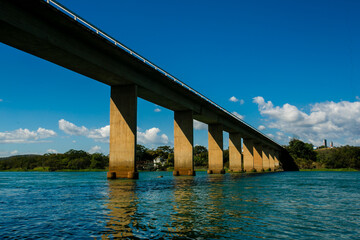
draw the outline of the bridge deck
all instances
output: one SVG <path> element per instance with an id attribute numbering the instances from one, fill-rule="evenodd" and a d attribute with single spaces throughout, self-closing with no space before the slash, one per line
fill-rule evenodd
<path id="1" fill-rule="evenodd" d="M 172 76 L 107 35 L 100 31 L 66 9 L 61 9 L 55 6 L 52 1 L 36 0 L 0 0 L 0 41 L 4 43 L 39 57 L 111 86 L 134 84 L 138 85 L 138 96 L 146 100 L 175 111 L 192 110 L 194 119 L 210 124 L 218 123 L 223 125 L 224 130 L 228 132 L 238 132 L 244 137 L 248 137 L 256 139 L 263 144 L 279 149 L 283 148 L 277 143 L 257 130 Z"/>

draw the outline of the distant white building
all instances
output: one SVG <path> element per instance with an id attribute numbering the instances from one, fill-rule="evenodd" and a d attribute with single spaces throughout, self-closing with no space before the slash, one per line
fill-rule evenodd
<path id="1" fill-rule="evenodd" d="M 166 162 L 167 161 L 163 158 L 159 156 L 157 157 L 153 160 L 154 166 L 154 168 L 157 168 L 159 166 L 164 166 Z"/>

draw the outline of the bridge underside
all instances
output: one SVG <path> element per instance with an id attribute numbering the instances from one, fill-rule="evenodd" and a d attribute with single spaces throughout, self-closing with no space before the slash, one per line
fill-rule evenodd
<path id="1" fill-rule="evenodd" d="M 244 169 L 248 171 L 261 171 L 265 168 L 273 170 L 279 165 L 279 158 L 287 154 L 278 155 L 284 149 L 273 141 L 248 125 L 203 98 L 187 88 L 169 78 L 159 71 L 110 42 L 74 19 L 51 6 L 42 0 L 0 0 L 0 41 L 8 45 L 36 56 L 108 85 L 111 86 L 110 155 L 110 170 L 109 177 L 137 177 L 135 160 L 136 134 L 136 98 L 139 97 L 163 107 L 174 111 L 175 159 L 175 175 L 193 175 L 193 135 L 192 118 L 209 125 L 209 172 L 218 173 L 223 173 L 222 146 L 222 130 L 230 133 L 231 140 L 230 149 L 230 166 L 235 172 Z M 287 157 L 280 160 L 285 170 L 297 169 L 292 161 Z M 247 142 L 251 142 L 250 150 Z M 269 159 L 263 161 L 263 156 Z M 243 141 L 243 150 L 240 149 Z"/>

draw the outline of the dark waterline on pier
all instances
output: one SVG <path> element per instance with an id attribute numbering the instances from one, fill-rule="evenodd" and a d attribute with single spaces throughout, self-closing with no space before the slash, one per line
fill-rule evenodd
<path id="1" fill-rule="evenodd" d="M 288 172 L 263 174 L 246 176 L 233 174 L 219 175 L 208 175 L 204 172 L 198 172 L 196 177 L 173 177 L 169 172 L 158 172 L 140 173 L 140 180 L 121 180 L 107 181 L 105 172 L 58 172 L 54 173 L 32 172 L 0 172 L 0 238 L 11 238 L 82 239 L 106 237 L 113 238 L 121 237 L 135 239 L 195 239 L 253 239 L 257 238 L 276 239 L 357 239 L 360 235 L 360 172 Z M 159 174 L 165 177 L 158 178 Z"/>

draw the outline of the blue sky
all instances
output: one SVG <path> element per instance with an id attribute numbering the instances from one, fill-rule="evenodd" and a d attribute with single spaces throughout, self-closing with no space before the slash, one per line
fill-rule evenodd
<path id="1" fill-rule="evenodd" d="M 290 137 L 296 137 L 319 146 L 325 138 L 337 145 L 360 145 L 360 28 L 359 1 L 190 1 L 108 1 L 58 0 L 65 6 L 140 54 L 164 69 L 231 112 L 239 113 L 244 120 L 282 144 L 287 144 Z M 108 154 L 108 136 L 110 87 L 86 77 L 0 43 L 0 156 L 30 153 L 64 152 L 72 148 L 93 152 L 98 151 Z M 138 130 L 139 142 L 149 147 L 173 144 L 173 112 L 140 99 L 138 103 Z M 207 128 L 196 123 L 195 144 L 207 146 Z M 227 134 L 224 132 L 224 148 L 228 146 Z"/>

